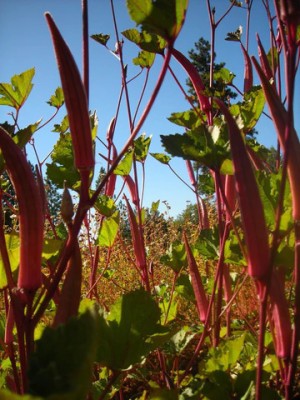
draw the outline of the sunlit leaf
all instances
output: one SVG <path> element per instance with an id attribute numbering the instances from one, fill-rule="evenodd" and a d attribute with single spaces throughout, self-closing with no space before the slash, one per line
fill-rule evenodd
<path id="1" fill-rule="evenodd" d="M 252 130 L 255 126 L 259 119 L 263 111 L 265 104 L 265 97 L 263 91 L 260 87 L 254 87 L 246 93 L 245 93 L 243 101 L 236 104 L 230 107 L 230 111 L 236 118 L 240 117 L 238 124 L 239 127 L 244 134 L 246 134 Z"/>
<path id="2" fill-rule="evenodd" d="M 143 163 L 145 160 L 148 154 L 148 153 L 152 138 L 151 136 L 147 137 L 144 134 L 140 136 L 134 141 L 134 151 L 135 159 Z"/>
<path id="3" fill-rule="evenodd" d="M 53 128 L 52 132 L 56 132 L 64 134 L 65 133 L 69 130 L 69 124 L 68 117 L 69 116 L 65 115 L 62 120 L 60 124 L 54 124 L 54 130 Z"/>
<path id="4" fill-rule="evenodd" d="M 161 257 L 160 261 L 164 264 L 172 268 L 175 272 L 180 272 L 181 268 L 187 266 L 187 258 L 184 243 L 175 242 L 171 244 L 169 249 L 167 253 Z"/>
<path id="5" fill-rule="evenodd" d="M 115 169 L 114 172 L 114 174 L 124 176 L 129 175 L 130 172 L 132 167 L 133 159 L 133 151 L 131 150 L 129 151 L 128 151 Z"/>
<path id="6" fill-rule="evenodd" d="M 229 367 L 233 367 L 238 360 L 241 353 L 243 349 L 246 335 L 242 334 L 235 338 L 227 340 L 221 344 L 218 348 L 211 348 L 209 352 L 210 353 L 210 357 L 206 363 L 205 366 L 207 372 L 211 372 L 219 370 L 222 371 L 227 371 Z"/>
<path id="7" fill-rule="evenodd" d="M 137 25 L 141 25 L 161 36 L 168 40 L 174 40 L 178 35 L 184 22 L 188 1 L 189 0 L 175 0 L 171 2 L 168 0 L 159 0 L 155 1 L 149 0 L 127 0 L 127 7 L 130 17 L 135 21 Z"/>
<path id="8" fill-rule="evenodd" d="M 162 54 L 167 44 L 165 40 L 161 37 L 153 33 L 148 32 L 144 30 L 140 32 L 136 29 L 129 29 L 122 32 L 123 36 L 130 41 L 136 44 L 143 50 L 147 52 Z"/>
<path id="9" fill-rule="evenodd" d="M 151 156 L 155 158 L 155 159 L 163 164 L 168 164 L 170 162 L 171 158 L 171 157 L 165 154 L 161 153 L 150 153 Z"/>
<path id="10" fill-rule="evenodd" d="M 170 117 L 168 117 L 168 120 L 175 124 L 180 125 L 178 126 L 183 126 L 189 129 L 193 129 L 197 127 L 201 124 L 201 120 L 197 114 L 194 110 L 186 110 L 188 111 L 172 113 Z"/>
<path id="11" fill-rule="evenodd" d="M 95 209 L 101 214 L 107 217 L 111 217 L 114 213 L 116 210 L 116 206 L 114 201 L 111 197 L 104 195 L 102 195 L 98 197 L 94 205 Z"/>
<path id="12" fill-rule="evenodd" d="M 4 105 L 12 107 L 18 110 L 20 109 L 29 95 L 33 87 L 32 79 L 33 79 L 36 69 L 32 68 L 18 75 L 14 75 L 11 79 L 11 83 L 0 83 L 0 105 Z"/>
<path id="13" fill-rule="evenodd" d="M 100 228 L 98 239 L 99 246 L 110 247 L 113 245 L 117 235 L 119 228 L 119 213 L 117 210 L 112 216 L 105 219 L 104 220 Z"/>
<path id="14" fill-rule="evenodd" d="M 58 239 L 53 239 L 45 238 L 44 241 L 43 246 L 42 257 L 44 260 L 48 260 L 52 258 L 54 256 L 58 255 L 63 243 L 63 241 Z"/>
<path id="15" fill-rule="evenodd" d="M 80 182 L 80 177 L 78 172 L 74 165 L 74 159 L 72 143 L 71 135 L 69 133 L 65 134 L 61 134 L 59 139 L 55 145 L 51 154 L 52 162 L 47 164 L 47 175 L 51 181 L 57 185 L 61 190 L 64 186 L 64 182 L 66 181 L 67 186 L 75 190 L 79 188 Z"/>
<path id="16" fill-rule="evenodd" d="M 10 263 L 10 267 L 13 274 L 16 272 L 18 268 L 20 259 L 20 242 L 19 235 L 15 233 L 10 233 L 5 235 L 5 240 L 9 259 Z M 0 289 L 2 289 L 7 286 L 7 282 L 6 275 L 2 258 L 0 253 Z"/>
<path id="17" fill-rule="evenodd" d="M 105 34 L 99 33 L 101 34 L 92 34 L 91 37 L 93 39 L 98 43 L 99 43 L 104 46 L 106 46 L 109 39 L 110 39 L 110 35 L 109 34 Z"/>
<path id="18" fill-rule="evenodd" d="M 47 103 L 51 106 L 55 107 L 56 108 L 60 108 L 64 103 L 64 97 L 63 92 L 61 87 L 59 87 L 54 91 L 56 92 L 52 95 Z"/>
<path id="19" fill-rule="evenodd" d="M 156 213 L 158 210 L 160 204 L 160 200 L 159 200 L 155 202 L 152 202 L 151 207 L 151 211 L 152 213 Z"/>
<path id="20" fill-rule="evenodd" d="M 155 58 L 155 54 L 144 50 L 143 49 L 140 53 L 139 51 L 138 57 L 134 58 L 133 60 L 133 64 L 141 67 L 142 68 L 149 68 L 153 65 Z"/>
<path id="21" fill-rule="evenodd" d="M 225 69 L 224 67 L 219 70 L 214 72 L 214 80 L 217 81 L 221 82 L 226 85 L 228 85 L 232 84 L 232 82 L 236 75 L 226 68 Z"/>

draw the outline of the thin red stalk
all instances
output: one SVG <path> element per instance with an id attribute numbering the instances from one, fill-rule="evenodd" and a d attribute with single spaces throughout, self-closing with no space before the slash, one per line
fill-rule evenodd
<path id="1" fill-rule="evenodd" d="M 91 207 L 97 199 L 101 191 L 105 185 L 109 177 L 112 173 L 131 145 L 139 132 L 143 124 L 148 116 L 160 89 L 166 74 L 170 60 L 171 56 L 171 48 L 168 48 L 160 74 L 154 89 L 150 98 L 137 124 L 131 133 L 130 137 L 129 137 L 122 150 L 114 161 L 106 175 L 101 182 L 99 186 L 94 193 L 90 200 Z"/>
<path id="2" fill-rule="evenodd" d="M 135 113 L 133 117 L 133 124 L 134 126 L 135 122 L 140 106 L 146 90 L 148 82 L 150 70 L 150 68 L 147 68 L 146 71 L 146 75 L 145 79 L 141 92 L 140 96 L 136 109 Z"/>
<path id="3" fill-rule="evenodd" d="M 255 400 L 261 400 L 262 398 L 261 387 L 263 370 L 264 354 L 264 341 L 266 325 L 267 298 L 266 291 L 265 289 L 264 292 L 261 296 L 260 302 L 259 319 L 259 331 L 258 350 L 258 354 L 256 370 L 256 387 Z"/>
<path id="4" fill-rule="evenodd" d="M 207 318 L 208 302 L 207 298 L 202 282 L 201 278 L 196 261 L 194 257 L 186 236 L 184 231 L 183 238 L 184 242 L 187 256 L 188 263 L 192 286 L 196 301 L 197 309 L 200 322 L 205 322 Z"/>
<path id="5" fill-rule="evenodd" d="M 94 252 L 92 265 L 90 274 L 89 285 L 89 289 L 87 297 L 92 298 L 93 294 L 97 299 L 97 290 L 92 291 L 95 287 L 96 277 L 97 273 L 97 269 L 99 261 L 99 246 L 97 245 Z"/>
<path id="6" fill-rule="evenodd" d="M 170 295 L 168 306 L 167 310 L 165 310 L 165 315 L 164 324 L 167 324 L 168 316 L 170 311 L 173 298 L 176 286 L 177 279 L 179 275 L 179 272 L 175 272 L 174 276 L 171 290 Z"/>
<path id="7" fill-rule="evenodd" d="M 200 106 L 201 110 L 206 114 L 208 123 L 210 125 L 212 125 L 212 120 L 211 105 L 208 97 L 204 94 L 205 88 L 202 80 L 196 68 L 191 61 L 186 58 L 182 53 L 177 50 L 173 48 L 172 50 L 172 54 L 174 57 L 181 65 L 185 70 L 188 76 L 191 81 L 197 96 Z"/>
<path id="8" fill-rule="evenodd" d="M 183 381 L 184 378 L 188 375 L 189 371 L 197 357 L 201 349 L 205 339 L 208 333 L 212 326 L 210 326 L 211 322 L 211 317 L 217 285 L 220 269 L 219 267 L 220 263 L 220 259 L 219 259 L 216 270 L 211 296 L 208 304 L 206 320 L 204 324 L 203 331 L 198 342 L 193 354 L 187 365 L 183 374 L 180 379 L 179 383 Z M 225 241 L 225 235 L 221 243 L 220 252 L 220 258 L 222 258 L 224 254 L 226 240 Z M 220 316 L 223 314 L 221 312 Z"/>
<path id="9" fill-rule="evenodd" d="M 288 376 L 287 385 L 289 389 L 289 393 L 291 394 L 292 386 L 294 382 L 297 368 L 297 362 L 299 349 L 300 333 L 300 278 L 300 229 L 299 222 L 295 222 L 295 264 L 294 273 L 295 285 L 294 283 L 295 290 L 294 313 L 294 327 L 292 337 L 291 356 L 291 360 L 290 367 L 288 372 Z"/>
<path id="10" fill-rule="evenodd" d="M 122 82 L 122 86 L 124 87 L 127 110 L 127 112 L 129 121 L 130 131 L 132 132 L 133 127 L 133 123 L 130 104 L 128 89 L 126 79 L 126 71 L 123 59 L 123 55 L 122 46 L 119 37 L 117 24 L 113 0 L 110 0 L 112 15 L 116 38 L 118 44 L 119 52 L 119 56 L 121 68 Z"/>
<path id="11" fill-rule="evenodd" d="M 197 115 L 200 121 L 201 121 L 204 123 L 203 115 L 201 115 L 198 108 L 196 108 L 191 99 L 184 88 L 181 84 L 176 75 L 170 66 L 168 68 L 172 76 L 185 98 L 188 102 L 193 110 Z"/>
<path id="12" fill-rule="evenodd" d="M 248 53 L 249 47 L 249 41 L 250 27 L 250 23 L 251 11 L 253 0 L 249 0 L 247 3 L 247 14 L 246 31 L 246 46 L 245 46 Z"/>

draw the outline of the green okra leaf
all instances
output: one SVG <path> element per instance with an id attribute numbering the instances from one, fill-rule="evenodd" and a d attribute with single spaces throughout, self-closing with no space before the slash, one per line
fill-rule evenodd
<path id="1" fill-rule="evenodd" d="M 130 17 L 135 21 L 137 25 L 141 25 L 161 36 L 167 40 L 167 41 L 176 39 L 183 25 L 188 4 L 188 0 L 176 0 L 171 2 L 168 0 L 159 0 L 155 1 L 149 0 L 127 0 L 127 7 Z"/>
<path id="2" fill-rule="evenodd" d="M 35 68 L 30 68 L 32 69 L 27 70 L 20 74 L 14 75 L 11 79 L 11 83 L 0 83 L 0 105 L 4 105 L 12 107 L 18 110 L 20 109 L 28 97 L 33 87 L 32 80 L 35 74 Z"/>

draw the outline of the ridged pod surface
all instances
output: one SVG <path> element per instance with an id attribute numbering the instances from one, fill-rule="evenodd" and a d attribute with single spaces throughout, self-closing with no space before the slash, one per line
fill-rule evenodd
<path id="1" fill-rule="evenodd" d="M 69 122 L 73 146 L 75 167 L 80 171 L 88 171 L 94 168 L 94 153 L 90 122 L 88 108 L 86 93 L 78 69 L 71 52 L 64 40 L 50 14 L 46 13 L 45 15 L 51 34 L 59 70 Z"/>
<path id="2" fill-rule="evenodd" d="M 18 278 L 18 287 L 29 291 L 38 289 L 42 283 L 41 268 L 41 262 L 43 242 L 43 226 L 44 222 L 43 207 L 43 203 L 39 188 L 37 184 L 33 173 L 22 150 L 16 145 L 10 136 L 4 129 L 0 127 L 0 147 L 6 164 L 6 168 L 12 183 L 14 187 L 18 203 L 20 244 L 20 262 Z"/>

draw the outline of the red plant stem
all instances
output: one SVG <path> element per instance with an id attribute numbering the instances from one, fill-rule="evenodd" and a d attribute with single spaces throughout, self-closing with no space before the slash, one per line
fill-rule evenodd
<path id="1" fill-rule="evenodd" d="M 8 345 L 7 343 L 7 353 L 10 360 L 13 372 L 14 382 L 17 392 L 17 393 L 21 394 L 21 385 L 19 377 L 19 372 L 16 364 L 16 360 L 13 343 L 9 343 Z"/>
<path id="2" fill-rule="evenodd" d="M 175 272 L 174 276 L 171 290 L 170 297 L 167 310 L 165 311 L 165 315 L 164 324 L 167 324 L 169 312 L 170 312 L 172 302 L 176 286 L 176 282 L 179 275 L 179 272 Z"/>
<path id="3" fill-rule="evenodd" d="M 207 318 L 208 302 L 207 298 L 202 282 L 198 267 L 190 246 L 187 239 L 186 233 L 184 231 L 183 236 L 183 240 L 185 247 L 188 265 L 189 269 L 189 273 L 193 290 L 195 297 L 198 314 L 199 319 L 201 322 L 205 322 Z"/>
<path id="4" fill-rule="evenodd" d="M 96 281 L 97 269 L 99 261 L 99 246 L 97 245 L 95 250 L 94 253 L 92 265 L 89 282 L 89 288 L 88 297 L 92 299 L 93 295 L 97 298 L 98 295 L 97 292 L 95 285 Z"/>
<path id="5" fill-rule="evenodd" d="M 207 311 L 207 315 L 206 320 L 204 324 L 203 331 L 198 342 L 193 354 L 189 362 L 188 363 L 186 368 L 180 379 L 179 385 L 187 375 L 201 349 L 205 339 L 208 333 L 212 326 L 210 326 L 211 322 L 212 307 L 214 303 L 214 299 L 216 291 L 220 270 L 219 263 L 220 265 L 220 259 L 219 259 L 215 275 L 214 283 L 210 300 L 208 306 Z M 220 258 L 224 257 L 224 253 L 226 240 L 224 235 L 220 248 Z"/>
<path id="6" fill-rule="evenodd" d="M 162 377 L 167 387 L 170 391 L 171 387 L 170 383 L 169 378 L 166 371 L 166 364 L 164 356 L 162 352 L 163 351 L 157 350 L 157 355 L 159 362 L 161 370 L 162 376 Z"/>
<path id="7" fill-rule="evenodd" d="M 246 29 L 246 44 L 245 46 L 247 53 L 249 49 L 249 41 L 250 25 L 251 9 L 253 1 L 254 0 L 250 0 L 246 2 L 247 12 Z"/>
<path id="8" fill-rule="evenodd" d="M 164 80 L 170 62 L 171 54 L 172 47 L 169 47 L 166 54 L 164 58 L 164 62 L 158 78 L 157 82 L 150 98 L 137 124 L 133 129 L 130 136 L 117 157 L 112 164 L 109 170 L 94 193 L 89 202 L 91 207 L 97 199 L 101 191 L 105 185 L 109 177 L 112 173 L 131 145 L 139 132 L 143 124 L 148 116 L 151 109 L 158 94 Z"/>
<path id="9" fill-rule="evenodd" d="M 209 125 L 212 125 L 212 121 L 211 106 L 209 99 L 204 93 L 205 87 L 201 78 L 196 68 L 189 59 L 186 58 L 182 53 L 177 50 L 173 48 L 172 50 L 172 54 L 174 57 L 181 65 L 185 70 L 188 76 L 192 83 L 198 99 L 200 106 L 201 110 L 206 114 Z"/>
<path id="10" fill-rule="evenodd" d="M 267 298 L 267 292 L 264 288 L 262 293 L 260 302 L 259 319 L 259 331 L 258 350 L 258 354 L 256 372 L 256 389 L 255 400 L 261 400 L 262 398 L 261 388 L 263 368 L 264 354 L 264 341 L 266 325 Z"/>
<path id="11" fill-rule="evenodd" d="M 132 133 L 133 126 L 133 122 L 131 112 L 129 96 L 127 84 L 126 79 L 126 71 L 123 59 L 123 55 L 122 46 L 119 37 L 117 24 L 113 0 L 110 0 L 113 20 L 116 38 L 118 45 L 119 53 L 119 57 L 121 66 L 122 84 L 123 88 L 124 86 L 127 110 L 128 118 L 129 120 L 130 130 Z"/>
<path id="12" fill-rule="evenodd" d="M 82 25 L 83 29 L 82 36 L 83 34 L 82 41 L 83 45 L 82 49 L 83 65 L 83 83 L 85 90 L 87 101 L 88 104 L 89 102 L 89 48 L 89 44 L 88 23 L 88 0 L 82 0 Z"/>
<path id="13" fill-rule="evenodd" d="M 184 88 L 181 84 L 179 80 L 174 72 L 170 66 L 169 67 L 168 69 L 183 95 L 190 105 L 193 110 L 197 115 L 200 121 L 204 123 L 203 115 L 200 113 L 198 108 L 196 108 L 191 99 Z"/>
<path id="14" fill-rule="evenodd" d="M 142 88 L 140 97 L 136 108 L 135 113 L 133 117 L 133 124 L 134 126 L 135 122 L 140 106 L 146 90 L 149 78 L 150 68 L 147 68 L 146 73 L 145 80 Z"/>
<path id="15" fill-rule="evenodd" d="M 294 269 L 295 289 L 294 314 L 294 327 L 292 336 L 291 357 L 291 361 L 288 373 L 287 386 L 289 395 L 291 396 L 292 387 L 295 377 L 297 366 L 297 362 L 299 350 L 300 332 L 300 269 L 300 225 L 299 221 L 295 221 L 295 265 Z"/>
<path id="16" fill-rule="evenodd" d="M 56 271 L 50 283 L 50 287 L 45 294 L 45 296 L 37 307 L 35 315 L 33 317 L 33 325 L 35 326 L 39 321 L 47 307 L 50 301 L 54 295 L 60 281 L 67 266 L 67 264 L 75 248 L 77 241 L 77 237 L 79 233 L 83 220 L 89 207 L 80 199 L 77 212 L 74 219 L 73 226 L 71 230 L 66 243 L 56 264 L 55 271 Z"/>

